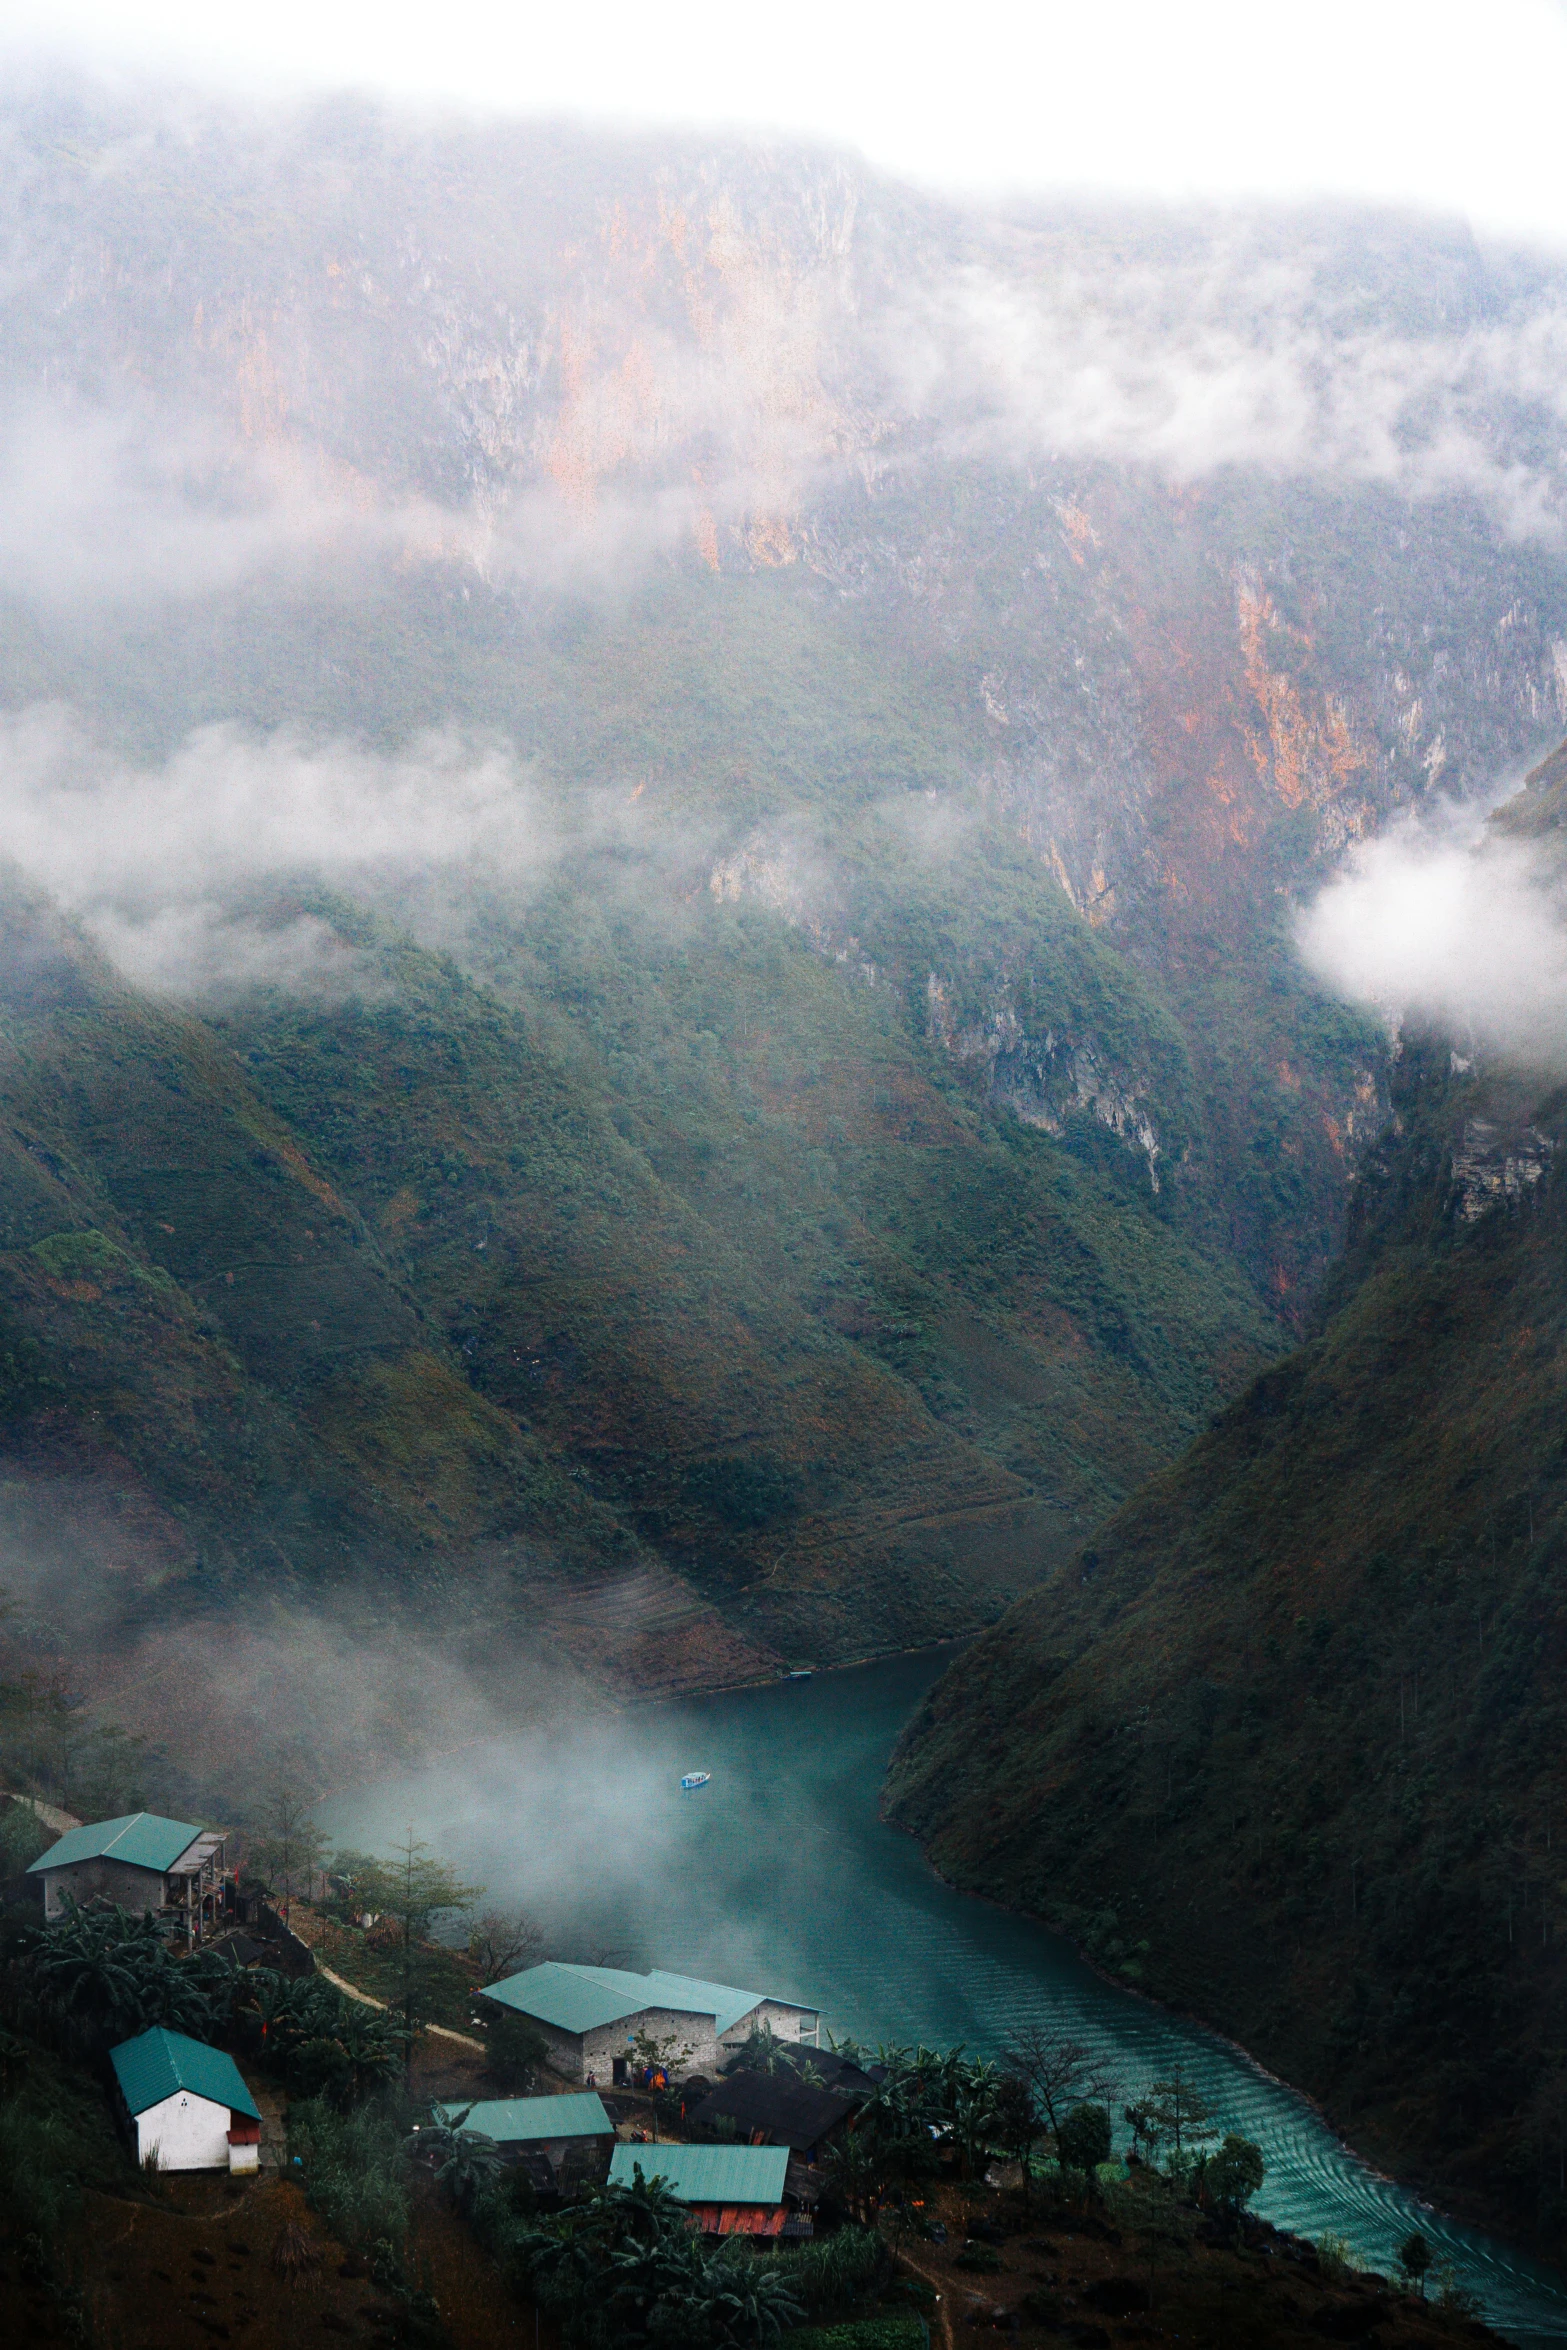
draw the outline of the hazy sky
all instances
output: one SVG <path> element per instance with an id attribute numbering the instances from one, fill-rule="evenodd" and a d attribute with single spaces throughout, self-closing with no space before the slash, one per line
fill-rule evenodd
<path id="1" fill-rule="evenodd" d="M 1196 0 L 968 0 L 968 5 L 864 5 L 862 0 L 799 0 L 786 11 L 736 6 L 734 0 L 608 0 L 575 9 L 547 0 L 275 0 L 249 9 L 200 0 L 0 0 L 0 42 L 219 80 L 242 89 L 356 86 L 522 112 L 561 111 L 642 122 L 773 126 L 841 141 L 894 171 L 954 188 L 1086 186 L 1147 192 L 1292 195 L 1316 189 L 1466 212 L 1481 225 L 1567 244 L 1567 179 L 1559 155 L 1567 87 L 1567 0 Z"/>

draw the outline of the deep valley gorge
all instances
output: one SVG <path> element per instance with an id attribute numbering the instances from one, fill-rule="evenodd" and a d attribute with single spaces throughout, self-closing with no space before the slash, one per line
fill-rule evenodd
<path id="1" fill-rule="evenodd" d="M 264 1779 L 335 1791 L 497 1733 L 953 1645 L 896 1745 L 882 1803 L 953 1885 L 1045 1922 L 1114 1980 L 1231 2034 L 1375 2162 L 1553 2262 L 1567 2257 L 1567 1611 L 1567 1057 L 1567 554 L 1567 260 L 1391 208 L 954 202 L 821 147 L 421 115 L 350 98 L 288 107 L 141 95 L 63 78 L 0 94 L 0 1523 L 6 1787 L 79 1813 L 221 1809 L 244 1831 Z M 1428 874 L 1475 915 L 1455 977 L 1431 979 Z M 1392 942 L 1370 979 L 1341 943 L 1367 904 Z"/>

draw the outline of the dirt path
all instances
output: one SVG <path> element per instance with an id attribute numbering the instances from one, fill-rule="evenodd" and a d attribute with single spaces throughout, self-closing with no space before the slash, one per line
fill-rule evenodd
<path id="1" fill-rule="evenodd" d="M 907 2268 L 936 2292 L 936 2316 L 939 2323 L 945 2350 L 953 2350 L 953 2336 L 948 2293 L 942 2290 L 942 2281 L 919 2266 L 906 2251 L 896 2251 L 894 2257 L 901 2260 Z"/>
<path id="2" fill-rule="evenodd" d="M 378 2011 L 387 2012 L 388 2004 L 363 1991 L 316 1958 L 316 1972 L 349 1997 Z M 485 2043 L 446 2027 L 429 2022 L 421 2028 L 426 2033 L 455 2043 L 481 2055 L 488 2054 Z"/>

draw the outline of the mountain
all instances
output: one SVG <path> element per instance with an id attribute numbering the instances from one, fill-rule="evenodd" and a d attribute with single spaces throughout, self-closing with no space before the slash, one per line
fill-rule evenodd
<path id="1" fill-rule="evenodd" d="M 1567 2222 L 1561 2163 L 1567 2097 L 1561 1741 L 1567 1481 L 1561 1406 L 1567 1371 L 1567 1099 L 1558 1076 L 1480 1064 L 1431 1036 L 1407 1042 L 1395 1078 L 1396 1125 L 1367 1153 L 1346 1252 L 1309 1343 L 1259 1376 L 1175 1466 L 1149 1482 L 1055 1578 L 1022 1601 L 938 1683 L 893 1766 L 891 1809 L 959 1881 L 1050 1917 L 1125 1978 L 1206 2015 L 1319 2099 L 1362 2148 L 1416 2169 L 1445 2195 L 1560 2247 Z M 1492 839 L 1530 843 L 1560 887 L 1563 751 L 1492 819 Z"/>
<path id="2" fill-rule="evenodd" d="M 55 1646 L 90 1581 L 94 1669 L 138 1721 L 159 1720 L 186 1653 L 171 1629 L 306 1605 L 577 1668 L 625 1694 L 702 1685 L 974 1631 L 1063 1561 L 1306 1327 L 1391 1096 L 1382 1031 L 1312 983 L 1294 952 L 1295 903 L 1391 816 L 1521 767 L 1567 711 L 1567 583 L 1556 547 L 1558 442 L 1541 367 L 1567 293 L 1556 264 L 1390 215 L 964 211 L 823 153 L 398 116 L 347 101 L 288 113 L 50 83 L 4 100 L 0 395 L 0 849 L 9 857 L 4 1078 L 7 1579 Z"/>

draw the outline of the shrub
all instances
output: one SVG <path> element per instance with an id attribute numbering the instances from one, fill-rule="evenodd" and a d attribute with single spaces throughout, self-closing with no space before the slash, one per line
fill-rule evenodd
<path id="1" fill-rule="evenodd" d="M 925 2350 L 929 2335 L 923 2323 L 916 2317 L 896 2316 L 854 2320 L 824 2327 L 810 2326 L 785 2336 L 786 2350 Z"/>
<path id="2" fill-rule="evenodd" d="M 10 1802 L 0 1815 L 0 1878 L 19 1876 L 55 1841 L 54 1833 L 46 1827 L 29 1804 L 18 1800 Z"/>
<path id="3" fill-rule="evenodd" d="M 541 2033 L 528 2019 L 513 2012 L 487 2003 L 485 2035 L 487 2052 L 486 2071 L 507 2094 L 522 2094 L 532 2089 L 542 2066 L 547 2062 L 548 2049 Z"/>
<path id="4" fill-rule="evenodd" d="M 1483 2303 L 1477 2294 L 1457 2284 L 1455 2266 L 1450 2262 L 1445 2262 L 1435 2271 L 1438 2290 L 1438 2306 L 1447 2316 L 1464 2320 L 1480 2320 L 1483 2315 Z"/>
<path id="5" fill-rule="evenodd" d="M 69 2130 L 56 2114 L 25 2099 L 12 2100 L 0 2108 L 0 2230 L 26 2252 L 29 2242 L 37 2248 L 34 2258 L 46 2264 L 52 2257 L 62 2223 L 74 2210 L 77 2199 L 77 2149 Z"/>
<path id="6" fill-rule="evenodd" d="M 1085 2102 L 1076 2106 L 1064 2117 L 1058 2132 L 1058 2154 L 1064 2167 L 1089 2176 L 1110 2158 L 1113 2140 L 1109 2110 L 1103 2105 Z"/>
<path id="7" fill-rule="evenodd" d="M 807 2311 L 814 2319 L 848 2309 L 877 2280 L 887 2257 L 882 2240 L 876 2230 L 846 2226 L 797 2248 L 770 2254 L 789 2279 Z"/>
<path id="8" fill-rule="evenodd" d="M 388 2282 L 400 2277 L 410 2215 L 399 2133 L 388 2115 L 371 2107 L 346 2116 L 318 2097 L 291 2106 L 286 2119 L 290 2153 L 299 2159 L 306 2199 L 338 2240 L 368 2257 L 377 2276 Z"/>
<path id="9" fill-rule="evenodd" d="M 351 2067 L 347 2054 L 336 2040 L 321 2035 L 300 2041 L 289 2054 L 286 2070 L 290 2089 L 301 2098 L 329 2097 L 336 2103 L 341 2103 L 351 2075 Z"/>

